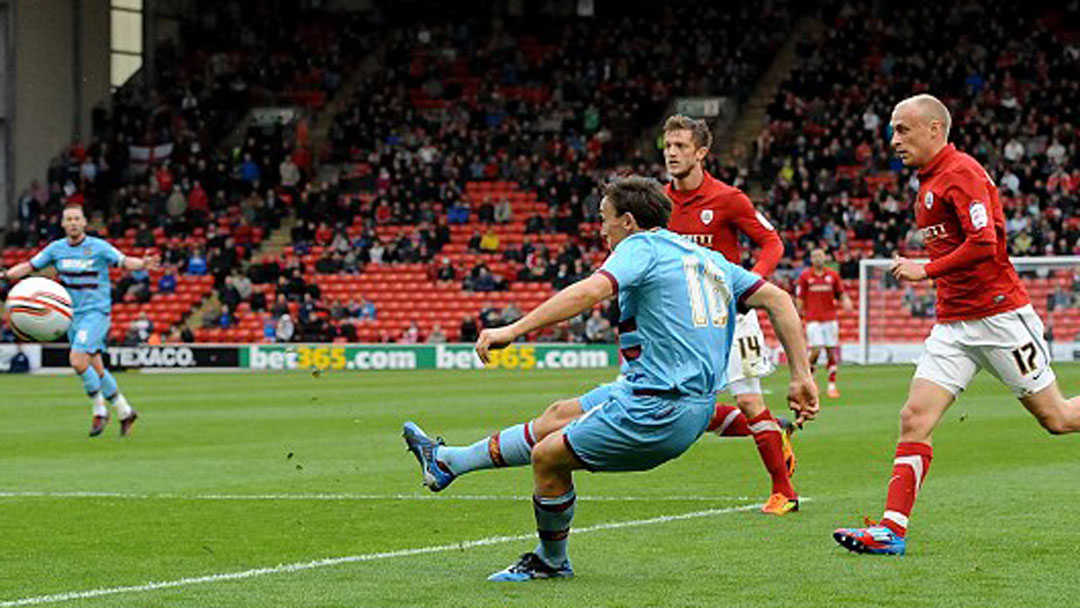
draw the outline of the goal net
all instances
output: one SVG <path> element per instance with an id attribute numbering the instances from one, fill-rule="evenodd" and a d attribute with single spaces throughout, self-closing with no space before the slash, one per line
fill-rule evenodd
<path id="1" fill-rule="evenodd" d="M 845 348 L 844 360 L 866 364 L 907 363 L 915 361 L 921 354 L 923 343 L 935 322 L 935 289 L 930 281 L 915 285 L 898 283 L 889 272 L 892 260 L 877 258 L 861 260 L 859 265 L 858 320 L 858 342 L 856 351 L 852 353 L 850 345 Z M 1080 360 L 1080 256 L 1016 257 L 1012 261 L 1031 298 L 1033 306 L 1045 323 L 1055 361 Z"/>

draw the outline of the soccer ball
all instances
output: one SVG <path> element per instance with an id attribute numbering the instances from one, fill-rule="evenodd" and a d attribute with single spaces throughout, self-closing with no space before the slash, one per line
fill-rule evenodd
<path id="1" fill-rule="evenodd" d="M 50 342 L 64 334 L 69 328 L 73 316 L 71 296 L 61 285 L 49 279 L 41 277 L 33 277 L 22 280 L 9 291 L 6 306 L 9 323 L 19 340 L 37 342 Z"/>

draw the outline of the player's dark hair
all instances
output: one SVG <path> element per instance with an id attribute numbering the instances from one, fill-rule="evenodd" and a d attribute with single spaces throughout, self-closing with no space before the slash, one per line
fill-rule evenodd
<path id="1" fill-rule="evenodd" d="M 637 176 L 630 176 L 616 179 L 605 186 L 604 195 L 610 202 L 618 216 L 631 213 L 640 228 L 646 230 L 657 227 L 666 227 L 671 213 L 672 204 L 659 182 L 653 179 Z"/>
<path id="2" fill-rule="evenodd" d="M 663 130 L 665 134 L 672 131 L 683 130 L 691 131 L 692 142 L 699 148 L 712 148 L 712 133 L 705 120 L 697 120 L 681 114 L 677 114 L 669 117 L 665 122 Z"/>

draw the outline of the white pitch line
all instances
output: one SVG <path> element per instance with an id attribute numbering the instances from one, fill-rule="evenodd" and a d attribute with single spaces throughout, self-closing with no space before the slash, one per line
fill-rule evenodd
<path id="1" fill-rule="evenodd" d="M 87 499 L 106 498 L 128 500 L 187 500 L 210 501 L 356 501 L 528 501 L 532 496 L 498 495 L 443 495 L 421 494 L 363 494 L 341 493 L 281 494 L 203 494 L 102 492 L 88 491 L 58 492 L 34 491 L 0 491 L 0 499 L 37 498 Z M 578 500 L 586 502 L 725 502 L 750 500 L 747 496 L 662 495 L 653 496 L 579 496 Z"/>
<path id="2" fill-rule="evenodd" d="M 267 575 L 297 572 L 353 563 L 461 550 L 534 539 L 535 533 L 507 536 L 495 536 L 449 544 L 315 560 L 253 569 L 236 572 L 185 578 L 169 581 L 152 582 L 140 585 L 113 587 L 38 596 L 0 602 L 0 608 L 10 608 L 39 605 L 122 594 L 144 592 L 218 582 L 242 580 Z M 644 519 L 604 523 L 573 529 L 572 534 L 577 535 L 599 531 L 645 526 L 755 510 L 761 508 L 760 503 L 720 509 L 711 509 L 673 515 L 666 515 Z M 804 502 L 810 499 L 802 498 Z"/>

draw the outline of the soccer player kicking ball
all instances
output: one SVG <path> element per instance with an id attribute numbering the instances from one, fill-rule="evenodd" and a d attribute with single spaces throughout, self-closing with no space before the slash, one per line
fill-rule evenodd
<path id="1" fill-rule="evenodd" d="M 571 472 L 583 468 L 593 471 L 634 471 L 651 469 L 682 454 L 706 429 L 714 410 L 715 391 L 726 383 L 727 360 L 734 334 L 734 321 L 737 303 L 768 310 L 791 365 L 790 406 L 804 419 L 812 419 L 818 411 L 817 392 L 811 376 L 798 314 L 788 295 L 756 275 L 726 261 L 723 256 L 694 245 L 665 229 L 671 202 L 655 181 L 628 177 L 609 184 L 601 202 L 601 234 L 613 252 L 597 273 L 564 289 L 511 326 L 482 331 L 475 348 L 485 362 L 491 349 L 505 347 L 517 338 L 591 309 L 595 304 L 617 293 L 620 307 L 620 347 L 625 359 L 622 378 L 607 386 L 605 398 L 564 428 L 554 431 L 535 443 L 529 452 L 534 474 L 534 508 L 540 544 L 507 568 L 490 576 L 489 580 L 514 582 L 574 575 L 566 550 L 576 500 Z M 438 444 L 421 435 L 412 436 L 406 424 L 406 441 L 420 462 L 426 477 L 441 468 L 437 460 Z"/>
<path id="2" fill-rule="evenodd" d="M 909 517 L 932 460 L 931 434 L 940 418 L 981 367 L 986 367 L 1011 390 L 1049 433 L 1058 434 L 1080 431 L 1080 397 L 1066 400 L 1058 389 L 1040 319 L 1007 256 L 1004 216 L 995 184 L 976 160 L 947 143 L 951 120 L 947 108 L 931 95 L 918 95 L 898 103 L 890 121 L 894 130 L 891 144 L 905 165 L 918 168 L 920 187 L 915 205 L 917 224 L 922 233 L 932 262 L 923 265 L 898 257 L 890 270 L 897 279 L 910 282 L 936 279 L 938 321 L 927 340 L 901 415 L 901 431 L 882 520 L 862 528 L 836 530 L 832 535 L 839 544 L 856 553 L 905 554 Z"/>
<path id="3" fill-rule="evenodd" d="M 826 255 L 824 249 L 818 248 L 811 252 L 811 268 L 806 269 L 799 277 L 796 287 L 796 301 L 800 314 L 806 322 L 807 341 L 810 349 L 810 361 L 812 366 L 817 364 L 822 347 L 826 350 L 828 369 L 827 397 L 834 399 L 839 398 L 840 394 L 837 385 L 837 369 L 839 361 L 839 329 L 837 309 L 837 303 L 840 302 L 845 311 L 851 311 L 853 306 L 849 296 L 844 292 L 840 276 L 833 269 L 825 267 Z"/>
<path id="4" fill-rule="evenodd" d="M 782 253 L 782 244 L 777 234 L 741 191 L 709 176 L 702 164 L 711 144 L 711 135 L 706 123 L 675 115 L 665 123 L 665 156 L 668 170 L 676 180 L 665 191 L 675 201 L 667 227 L 689 241 L 711 248 L 736 264 L 741 258 L 737 234 L 747 233 L 764 248 L 754 273 L 771 274 Z M 798 497 L 789 480 L 796 463 L 789 436 L 791 428 L 804 422 L 782 423 L 773 417 L 764 403 L 759 376 L 768 375 L 774 368 L 763 352 L 764 338 L 754 310 L 737 315 L 731 352 L 728 361 L 726 389 L 736 396 L 737 407 L 718 403 L 706 430 L 725 437 L 752 435 L 772 481 L 772 493 L 761 509 L 766 514 L 783 515 L 798 509 Z M 532 447 L 549 434 L 561 429 L 608 398 L 610 385 L 601 386 L 577 398 L 556 401 L 540 416 L 528 422 L 512 426 L 465 447 L 432 444 L 437 456 L 430 461 L 439 465 L 425 470 L 424 484 L 435 493 L 449 486 L 457 477 L 478 470 L 529 465 Z M 404 433 L 413 445 L 431 441 L 416 424 L 406 423 Z M 633 331 L 630 326 L 620 324 L 620 332 Z"/>
<path id="5" fill-rule="evenodd" d="M 87 221 L 82 207 L 72 205 L 64 209 L 62 219 L 66 237 L 53 242 L 28 261 L 17 264 L 0 275 L 10 281 L 16 281 L 49 265 L 55 266 L 61 283 L 70 293 L 74 307 L 73 321 L 68 331 L 68 338 L 71 345 L 69 360 L 72 367 L 82 379 L 87 395 L 91 398 L 93 411 L 90 437 L 102 434 L 109 418 L 106 400 L 115 407 L 120 423 L 120 435 L 127 436 L 138 415 L 119 391 L 116 380 L 104 366 L 102 355 L 110 325 L 111 301 L 109 267 L 116 266 L 129 270 L 151 270 L 157 267 L 159 259 L 155 254 L 139 258 L 125 256 L 108 242 L 85 234 Z"/>

